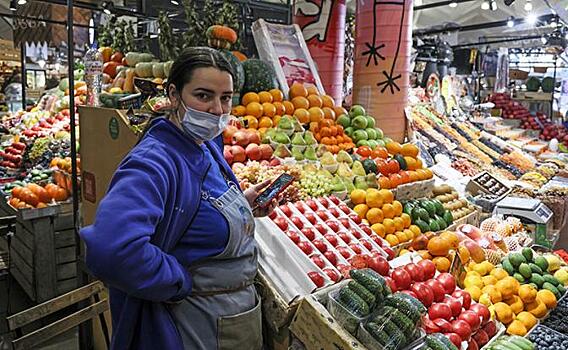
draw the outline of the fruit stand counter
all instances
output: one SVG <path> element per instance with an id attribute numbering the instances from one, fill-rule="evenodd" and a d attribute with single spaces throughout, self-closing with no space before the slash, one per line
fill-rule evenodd
<path id="1" fill-rule="evenodd" d="M 16 280 L 32 300 L 39 303 L 72 290 L 76 287 L 76 279 L 77 273 L 75 236 L 73 225 L 72 209 L 70 203 L 51 205 L 45 208 L 35 209 L 24 209 L 16 210 L 3 201 L 0 201 L 0 205 L 3 211 L 12 215 L 16 216 L 16 227 L 14 236 L 11 243 L 10 252 L 12 263 L 11 273 Z"/>

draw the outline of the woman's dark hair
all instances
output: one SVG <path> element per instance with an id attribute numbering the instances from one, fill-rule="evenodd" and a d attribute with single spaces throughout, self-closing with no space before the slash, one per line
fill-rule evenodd
<path id="1" fill-rule="evenodd" d="M 184 50 L 174 62 L 171 68 L 167 83 L 166 91 L 169 91 L 169 86 L 173 84 L 180 93 L 183 87 L 183 86 L 189 82 L 195 69 L 213 67 L 229 73 L 234 78 L 233 70 L 230 64 L 220 51 L 207 47 L 191 47 Z"/>

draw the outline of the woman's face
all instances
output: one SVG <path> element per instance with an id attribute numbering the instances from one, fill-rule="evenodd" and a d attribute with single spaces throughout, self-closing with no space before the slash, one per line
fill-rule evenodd
<path id="1" fill-rule="evenodd" d="M 199 111 L 206 112 L 219 116 L 230 112 L 233 92 L 233 86 L 232 77 L 229 73 L 213 67 L 199 68 L 194 70 L 190 81 L 184 85 L 180 94 L 185 106 Z M 175 87 L 171 86 L 169 92 L 171 101 L 177 108 L 180 116 L 184 116 L 185 110 L 179 100 L 179 95 L 175 91 Z"/>

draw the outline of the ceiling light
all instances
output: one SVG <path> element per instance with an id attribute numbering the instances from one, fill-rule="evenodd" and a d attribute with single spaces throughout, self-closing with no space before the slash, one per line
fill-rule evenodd
<path id="1" fill-rule="evenodd" d="M 509 17 L 508 21 L 507 22 L 507 26 L 511 28 L 512 27 L 515 25 L 514 20 L 514 18 L 513 17 Z"/>
<path id="2" fill-rule="evenodd" d="M 170 0 L 171 4 L 178 6 L 179 4 L 179 2 L 175 0 Z"/>
<path id="3" fill-rule="evenodd" d="M 535 15 L 531 13 L 532 14 L 529 14 L 526 18 L 526 22 L 531 25 L 532 25 L 536 24 L 537 20 L 537 19 L 536 15 Z"/>
<path id="4" fill-rule="evenodd" d="M 490 7 L 492 11 L 496 11 L 497 9 L 497 4 L 495 0 L 491 0 L 490 5 Z"/>
<path id="5" fill-rule="evenodd" d="M 489 0 L 484 0 L 481 5 L 481 9 L 484 10 L 488 10 L 490 9 L 490 5 Z"/>
<path id="6" fill-rule="evenodd" d="M 541 38 L 541 42 L 544 44 L 548 43 L 547 42 L 547 38 L 543 35 Z"/>
<path id="7" fill-rule="evenodd" d="M 152 39 L 158 38 L 158 34 L 150 34 L 149 38 Z"/>
<path id="8" fill-rule="evenodd" d="M 528 12 L 532 11 L 533 8 L 531 0 L 526 0 L 526 2 L 524 6 L 524 10 Z"/>
<path id="9" fill-rule="evenodd" d="M 27 2 L 27 0 L 18 0 L 18 5 L 25 5 Z"/>
<path id="10" fill-rule="evenodd" d="M 9 5 L 9 9 L 12 11 L 16 11 L 17 9 L 17 1 L 15 0 L 11 0 Z"/>
<path id="11" fill-rule="evenodd" d="M 102 4 L 103 12 L 108 15 L 112 14 L 112 9 L 114 8 L 114 4 L 110 1 L 104 1 Z"/>
<path id="12" fill-rule="evenodd" d="M 449 4 L 449 7 L 453 8 L 457 7 L 458 4 L 457 1 L 453 0 L 455 1 L 451 1 Z"/>

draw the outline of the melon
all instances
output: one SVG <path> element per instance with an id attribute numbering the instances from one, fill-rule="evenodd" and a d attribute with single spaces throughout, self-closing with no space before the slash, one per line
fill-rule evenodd
<path id="1" fill-rule="evenodd" d="M 258 59 L 248 59 L 242 63 L 245 75 L 245 82 L 241 93 L 267 91 L 278 87 L 278 84 L 275 72 L 271 66 L 267 63 Z"/>

